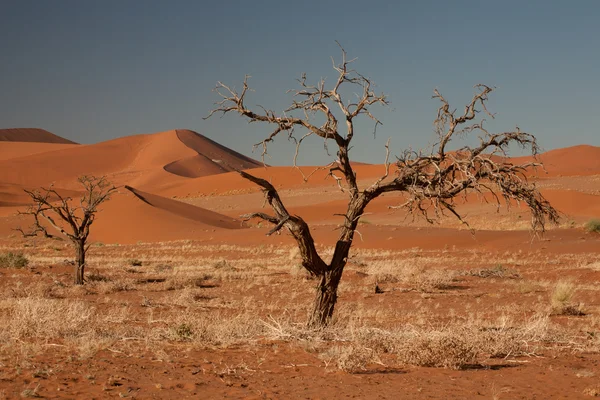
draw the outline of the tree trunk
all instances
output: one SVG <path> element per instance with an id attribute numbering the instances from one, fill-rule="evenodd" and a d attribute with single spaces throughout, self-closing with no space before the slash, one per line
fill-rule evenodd
<path id="1" fill-rule="evenodd" d="M 347 259 L 352 242 L 351 240 L 347 241 L 341 240 L 337 242 L 335 251 L 330 265 L 325 273 L 321 275 L 321 279 L 317 291 L 312 313 L 309 319 L 308 327 L 315 328 L 322 328 L 329 324 L 333 315 L 335 306 L 337 301 L 337 291 Z"/>
<path id="2" fill-rule="evenodd" d="M 342 274 L 343 268 L 339 268 L 335 271 L 328 271 L 321 278 L 317 291 L 312 313 L 310 317 L 308 325 L 312 328 L 321 328 L 327 326 L 333 315 L 335 306 L 337 301 L 337 290 Z"/>
<path id="3" fill-rule="evenodd" d="M 75 242 L 76 250 L 76 268 L 74 284 L 78 285 L 84 285 L 84 279 L 85 257 L 85 243 L 86 242 L 82 241 Z"/>

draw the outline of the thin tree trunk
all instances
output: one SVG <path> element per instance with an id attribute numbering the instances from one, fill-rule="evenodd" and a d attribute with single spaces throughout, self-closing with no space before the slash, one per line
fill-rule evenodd
<path id="1" fill-rule="evenodd" d="M 75 279 L 74 283 L 77 285 L 83 285 L 84 283 L 85 256 L 85 242 L 81 241 L 77 241 L 79 242 L 75 242 L 76 250 L 76 268 Z"/>

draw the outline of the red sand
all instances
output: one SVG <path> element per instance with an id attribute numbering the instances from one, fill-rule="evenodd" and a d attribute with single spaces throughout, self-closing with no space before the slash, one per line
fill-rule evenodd
<path id="1" fill-rule="evenodd" d="M 119 195 L 105 205 L 92 231 L 104 241 L 158 241 L 184 238 L 188 235 L 209 229 L 231 229 L 240 227 L 240 222 L 235 220 L 240 214 L 259 210 L 262 204 L 260 188 L 230 170 L 234 168 L 253 168 L 252 173 L 269 181 L 280 190 L 283 198 L 292 196 L 291 212 L 304 216 L 309 222 L 323 224 L 338 224 L 340 218 L 333 215 L 344 211 L 347 199 L 336 191 L 335 183 L 326 170 L 309 167 L 264 167 L 257 161 L 244 156 L 194 132 L 187 130 L 173 130 L 159 133 L 130 136 L 90 145 L 0 142 L 0 215 L 7 218 L 28 202 L 28 197 L 22 192 L 23 188 L 33 188 L 54 183 L 56 188 L 79 191 L 76 177 L 84 174 L 105 175 L 116 185 L 127 185 L 147 199 L 147 204 L 127 194 Z M 588 176 L 600 173 L 600 148 L 591 146 L 577 146 L 551 151 L 540 156 L 550 174 L 543 176 L 545 182 L 555 176 L 566 175 Z M 555 186 L 542 191 L 554 205 L 569 218 L 590 218 L 600 215 L 600 197 L 598 193 L 567 190 Z M 387 207 L 401 202 L 397 195 L 388 195 L 372 203 L 367 210 L 375 221 L 403 225 L 404 213 L 392 213 Z M 355 168 L 360 187 L 366 187 L 384 173 L 384 165 L 356 163 Z M 214 198 L 206 206 L 225 210 L 227 216 L 169 199 L 174 198 Z M 473 215 L 488 215 L 493 220 L 495 212 L 489 207 L 476 211 L 478 202 L 475 196 L 469 196 L 474 202 L 461 207 Z M 39 140 L 47 139 L 46 131 L 24 130 L 30 137 Z M 219 208 L 220 199 L 227 199 L 228 209 Z M 515 158 L 514 163 L 526 162 L 528 158 Z M 9 133 L 15 138 L 15 130 L 4 130 Z M 307 183 L 303 177 L 312 174 Z"/>
<path id="2" fill-rule="evenodd" d="M 539 159 L 544 165 L 544 169 L 538 169 L 536 175 L 542 178 L 546 177 L 565 176 L 577 176 L 596 175 L 600 174 L 600 147 L 585 145 L 579 145 L 566 148 L 558 149 L 549 151 L 540 155 Z M 519 164 L 533 161 L 531 157 L 517 157 L 512 159 L 515 164 Z"/>
<path id="3" fill-rule="evenodd" d="M 75 144 L 46 143 L 30 142 L 18 142 L 0 141 L 0 160 L 14 159 L 31 155 L 36 154 L 50 152 L 80 146 Z"/>

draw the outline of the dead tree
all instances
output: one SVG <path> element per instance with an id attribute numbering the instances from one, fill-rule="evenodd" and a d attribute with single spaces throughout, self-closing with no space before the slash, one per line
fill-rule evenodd
<path id="1" fill-rule="evenodd" d="M 323 167 L 350 198 L 332 258 L 328 263 L 319 255 L 308 225 L 300 216 L 289 214 L 273 184 L 240 170 L 240 175 L 262 188 L 274 214 L 256 213 L 245 215 L 245 219 L 258 218 L 274 224 L 268 235 L 286 228 L 296 240 L 301 254 L 303 267 L 320 280 L 308 326 L 323 327 L 331 320 L 337 300 L 337 290 L 353 242 L 355 231 L 367 205 L 378 196 L 388 192 L 404 192 L 409 200 L 400 205 L 414 215 L 423 215 L 430 223 L 446 211 L 465 223 L 455 207 L 455 197 L 470 192 L 490 192 L 498 206 L 505 200 L 507 205 L 512 201 L 523 201 L 532 213 L 532 226 L 535 231 L 544 231 L 547 221 L 557 222 L 558 213 L 528 180 L 523 172 L 540 164 L 534 162 L 517 166 L 507 161 L 506 152 L 510 145 L 516 144 L 536 155 L 539 149 L 534 136 L 519 130 L 501 133 L 490 133 L 484 127 L 484 119 L 475 119 L 480 111 L 493 118 L 485 106 L 492 88 L 484 85 L 475 85 L 476 92 L 462 113 L 457 113 L 436 89 L 433 97 L 441 102 L 434 125 L 437 133 L 436 143 L 426 152 L 405 151 L 392 165 L 389 160 L 389 146 L 386 145 L 385 171 L 379 179 L 365 187 L 360 188 L 350 160 L 349 151 L 355 133 L 355 119 L 366 116 L 375 122 L 375 130 L 380 122 L 371 112 L 372 106 L 389 104 L 384 94 L 375 94 L 371 80 L 350 68 L 351 60 L 347 60 L 343 47 L 341 63 L 333 65 L 338 77 L 328 89 L 323 79 L 315 85 L 308 85 L 305 74 L 298 80 L 299 88 L 293 91 L 292 105 L 281 114 L 259 107 L 258 111 L 249 109 L 245 100 L 249 90 L 247 75 L 240 92 L 218 81 L 215 91 L 223 98 L 206 118 L 216 113 L 237 113 L 251 122 L 262 122 L 275 127 L 269 136 L 254 146 L 262 147 L 264 159 L 268 144 L 283 132 L 296 142 L 295 165 L 300 146 L 307 137 L 316 136 L 337 147 L 337 160 Z M 450 142 L 475 133 L 479 136 L 479 145 L 472 147 L 466 146 L 454 151 L 449 151 Z M 349 101 L 342 96 L 342 89 L 352 88 L 359 93 L 356 98 Z M 311 123 L 317 115 L 325 121 L 321 126 Z M 304 134 L 296 139 L 295 130 L 302 130 Z"/>
<path id="2" fill-rule="evenodd" d="M 18 228 L 16 229 L 25 237 L 36 236 L 40 234 L 48 238 L 57 238 L 54 234 L 49 233 L 47 227 L 51 227 L 73 243 L 76 253 L 75 272 L 74 283 L 78 285 L 84 284 L 85 257 L 90 246 L 87 242 L 90 232 L 90 227 L 95 220 L 99 205 L 108 200 L 110 195 L 118 189 L 109 183 L 105 177 L 82 176 L 77 179 L 84 189 L 79 205 L 75 204 L 73 199 L 62 195 L 52 187 L 24 191 L 32 198 L 33 204 L 24 212 L 18 214 L 31 216 L 34 220 L 32 228 L 28 231 Z"/>

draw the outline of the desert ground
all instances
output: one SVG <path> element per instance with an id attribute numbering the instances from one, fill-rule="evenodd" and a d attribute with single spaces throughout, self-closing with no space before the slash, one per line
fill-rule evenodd
<path id="1" fill-rule="evenodd" d="M 532 235 L 528 210 L 520 204 L 500 208 L 471 192 L 458 207 L 476 233 L 449 215 L 433 225 L 391 207 L 403 203 L 402 195 L 386 194 L 368 206 L 342 279 L 334 321 L 322 331 L 306 328 L 316 283 L 302 268 L 294 239 L 284 232 L 266 237 L 271 227 L 254 221 L 242 222 L 239 215 L 264 210 L 264 196 L 260 189 L 231 169 L 245 169 L 273 183 L 290 211 L 307 219 L 321 253 L 331 256 L 347 199 L 323 170 L 304 180 L 315 168 L 268 167 L 188 129 L 130 136 L 90 145 L 77 144 L 40 129 L 0 129 L 0 398 L 257 399 L 571 399 L 600 397 L 600 162 L 600 147 L 581 145 L 542 153 L 544 167 L 529 176 L 562 217 L 542 235 Z M 15 229 L 32 222 L 17 212 L 25 210 L 31 200 L 23 190 L 50 186 L 75 199 L 82 194 L 76 178 L 85 174 L 105 177 L 120 188 L 102 207 L 91 229 L 85 285 L 73 285 L 73 248 L 67 240 L 22 237 Z M 365 187 L 384 174 L 384 165 L 356 164 L 359 187 Z"/>

